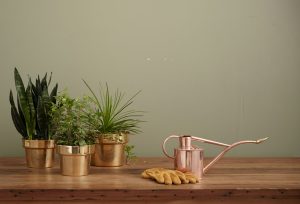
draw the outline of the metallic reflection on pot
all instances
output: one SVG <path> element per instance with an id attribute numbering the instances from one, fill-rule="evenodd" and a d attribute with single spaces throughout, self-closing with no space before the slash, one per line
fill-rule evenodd
<path id="1" fill-rule="evenodd" d="M 123 166 L 125 163 L 125 146 L 128 142 L 128 135 L 124 133 L 120 133 L 122 134 L 107 134 L 99 135 L 97 139 L 96 138 L 95 150 L 95 154 L 92 155 L 92 165 L 97 166 L 110 167 Z"/>
<path id="2" fill-rule="evenodd" d="M 60 163 L 61 173 L 62 175 L 71 176 L 84 176 L 89 174 L 91 158 L 91 154 L 93 154 L 95 150 L 95 146 L 93 145 L 77 146 L 73 146 L 57 145 L 57 152 L 60 156 Z"/>
<path id="3" fill-rule="evenodd" d="M 23 140 L 23 146 L 25 150 L 27 167 L 32 168 L 49 168 L 53 167 L 55 155 L 54 152 L 55 145 L 54 140 Z"/>

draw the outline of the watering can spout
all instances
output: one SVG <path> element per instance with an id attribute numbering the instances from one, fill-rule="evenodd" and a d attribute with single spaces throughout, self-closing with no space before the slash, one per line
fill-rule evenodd
<path id="1" fill-rule="evenodd" d="M 204 167 L 203 172 L 204 173 L 205 173 L 220 159 L 224 156 L 224 154 L 233 148 L 241 144 L 251 143 L 256 144 L 262 143 L 263 142 L 269 138 L 267 137 L 265 138 L 264 138 L 256 140 L 250 140 L 240 141 L 227 146 L 222 152 L 218 155 L 208 164 Z M 218 145 L 219 144 L 217 144 L 213 141 L 210 142 L 210 143 Z"/>
<path id="2" fill-rule="evenodd" d="M 262 142 L 263 142 L 269 138 L 270 137 L 265 137 L 267 138 L 264 138 L 256 140 L 256 144 L 258 144 Z"/>

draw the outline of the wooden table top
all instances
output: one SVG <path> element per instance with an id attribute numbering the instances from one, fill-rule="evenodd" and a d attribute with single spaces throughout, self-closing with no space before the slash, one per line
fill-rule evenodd
<path id="1" fill-rule="evenodd" d="M 59 166 L 56 164 L 55 168 L 45 169 L 31 169 L 26 167 L 24 158 L 0 158 L 0 200 L 27 199 L 32 200 L 37 199 L 35 195 L 39 194 L 39 199 L 81 199 L 83 194 L 90 199 L 108 199 L 107 194 L 109 194 L 112 199 L 117 196 L 122 196 L 126 201 L 131 197 L 140 198 L 161 198 L 167 194 L 173 196 L 187 196 L 195 198 L 202 195 L 227 196 L 242 195 L 278 198 L 285 196 L 291 196 L 300 200 L 300 158 L 223 158 L 213 167 L 209 171 L 199 183 L 195 184 L 173 185 L 168 185 L 158 184 L 153 181 L 141 178 L 140 174 L 144 169 L 156 167 L 173 168 L 172 160 L 165 158 L 140 158 L 130 165 L 119 167 L 91 167 L 90 175 L 81 177 L 60 176 Z"/>

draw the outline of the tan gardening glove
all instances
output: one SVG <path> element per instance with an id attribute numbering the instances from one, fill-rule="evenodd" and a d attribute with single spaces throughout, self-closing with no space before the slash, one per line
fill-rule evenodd
<path id="1" fill-rule="evenodd" d="M 198 178 L 191 173 L 189 172 L 184 173 L 177 170 L 172 170 L 161 168 L 151 168 L 153 169 L 148 169 L 143 172 L 141 174 L 143 178 L 149 179 L 153 179 L 157 182 L 161 184 L 165 184 L 169 185 L 174 184 L 178 185 L 179 184 L 196 183 L 199 181 Z"/>

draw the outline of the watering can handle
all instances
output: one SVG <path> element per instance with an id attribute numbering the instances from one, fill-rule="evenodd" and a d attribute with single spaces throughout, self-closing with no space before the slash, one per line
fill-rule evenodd
<path id="1" fill-rule="evenodd" d="M 181 137 L 176 135 L 172 135 L 168 137 L 164 140 L 164 141 L 162 145 L 163 152 L 168 158 L 175 159 L 175 158 L 169 155 L 166 150 L 165 145 L 168 140 L 172 138 L 177 138 Z"/>
<path id="2" fill-rule="evenodd" d="M 202 138 L 194 136 L 191 136 L 192 140 L 195 141 L 199 141 L 205 143 L 213 144 L 215 145 L 227 147 L 231 146 L 231 145 L 215 141 Z"/>

